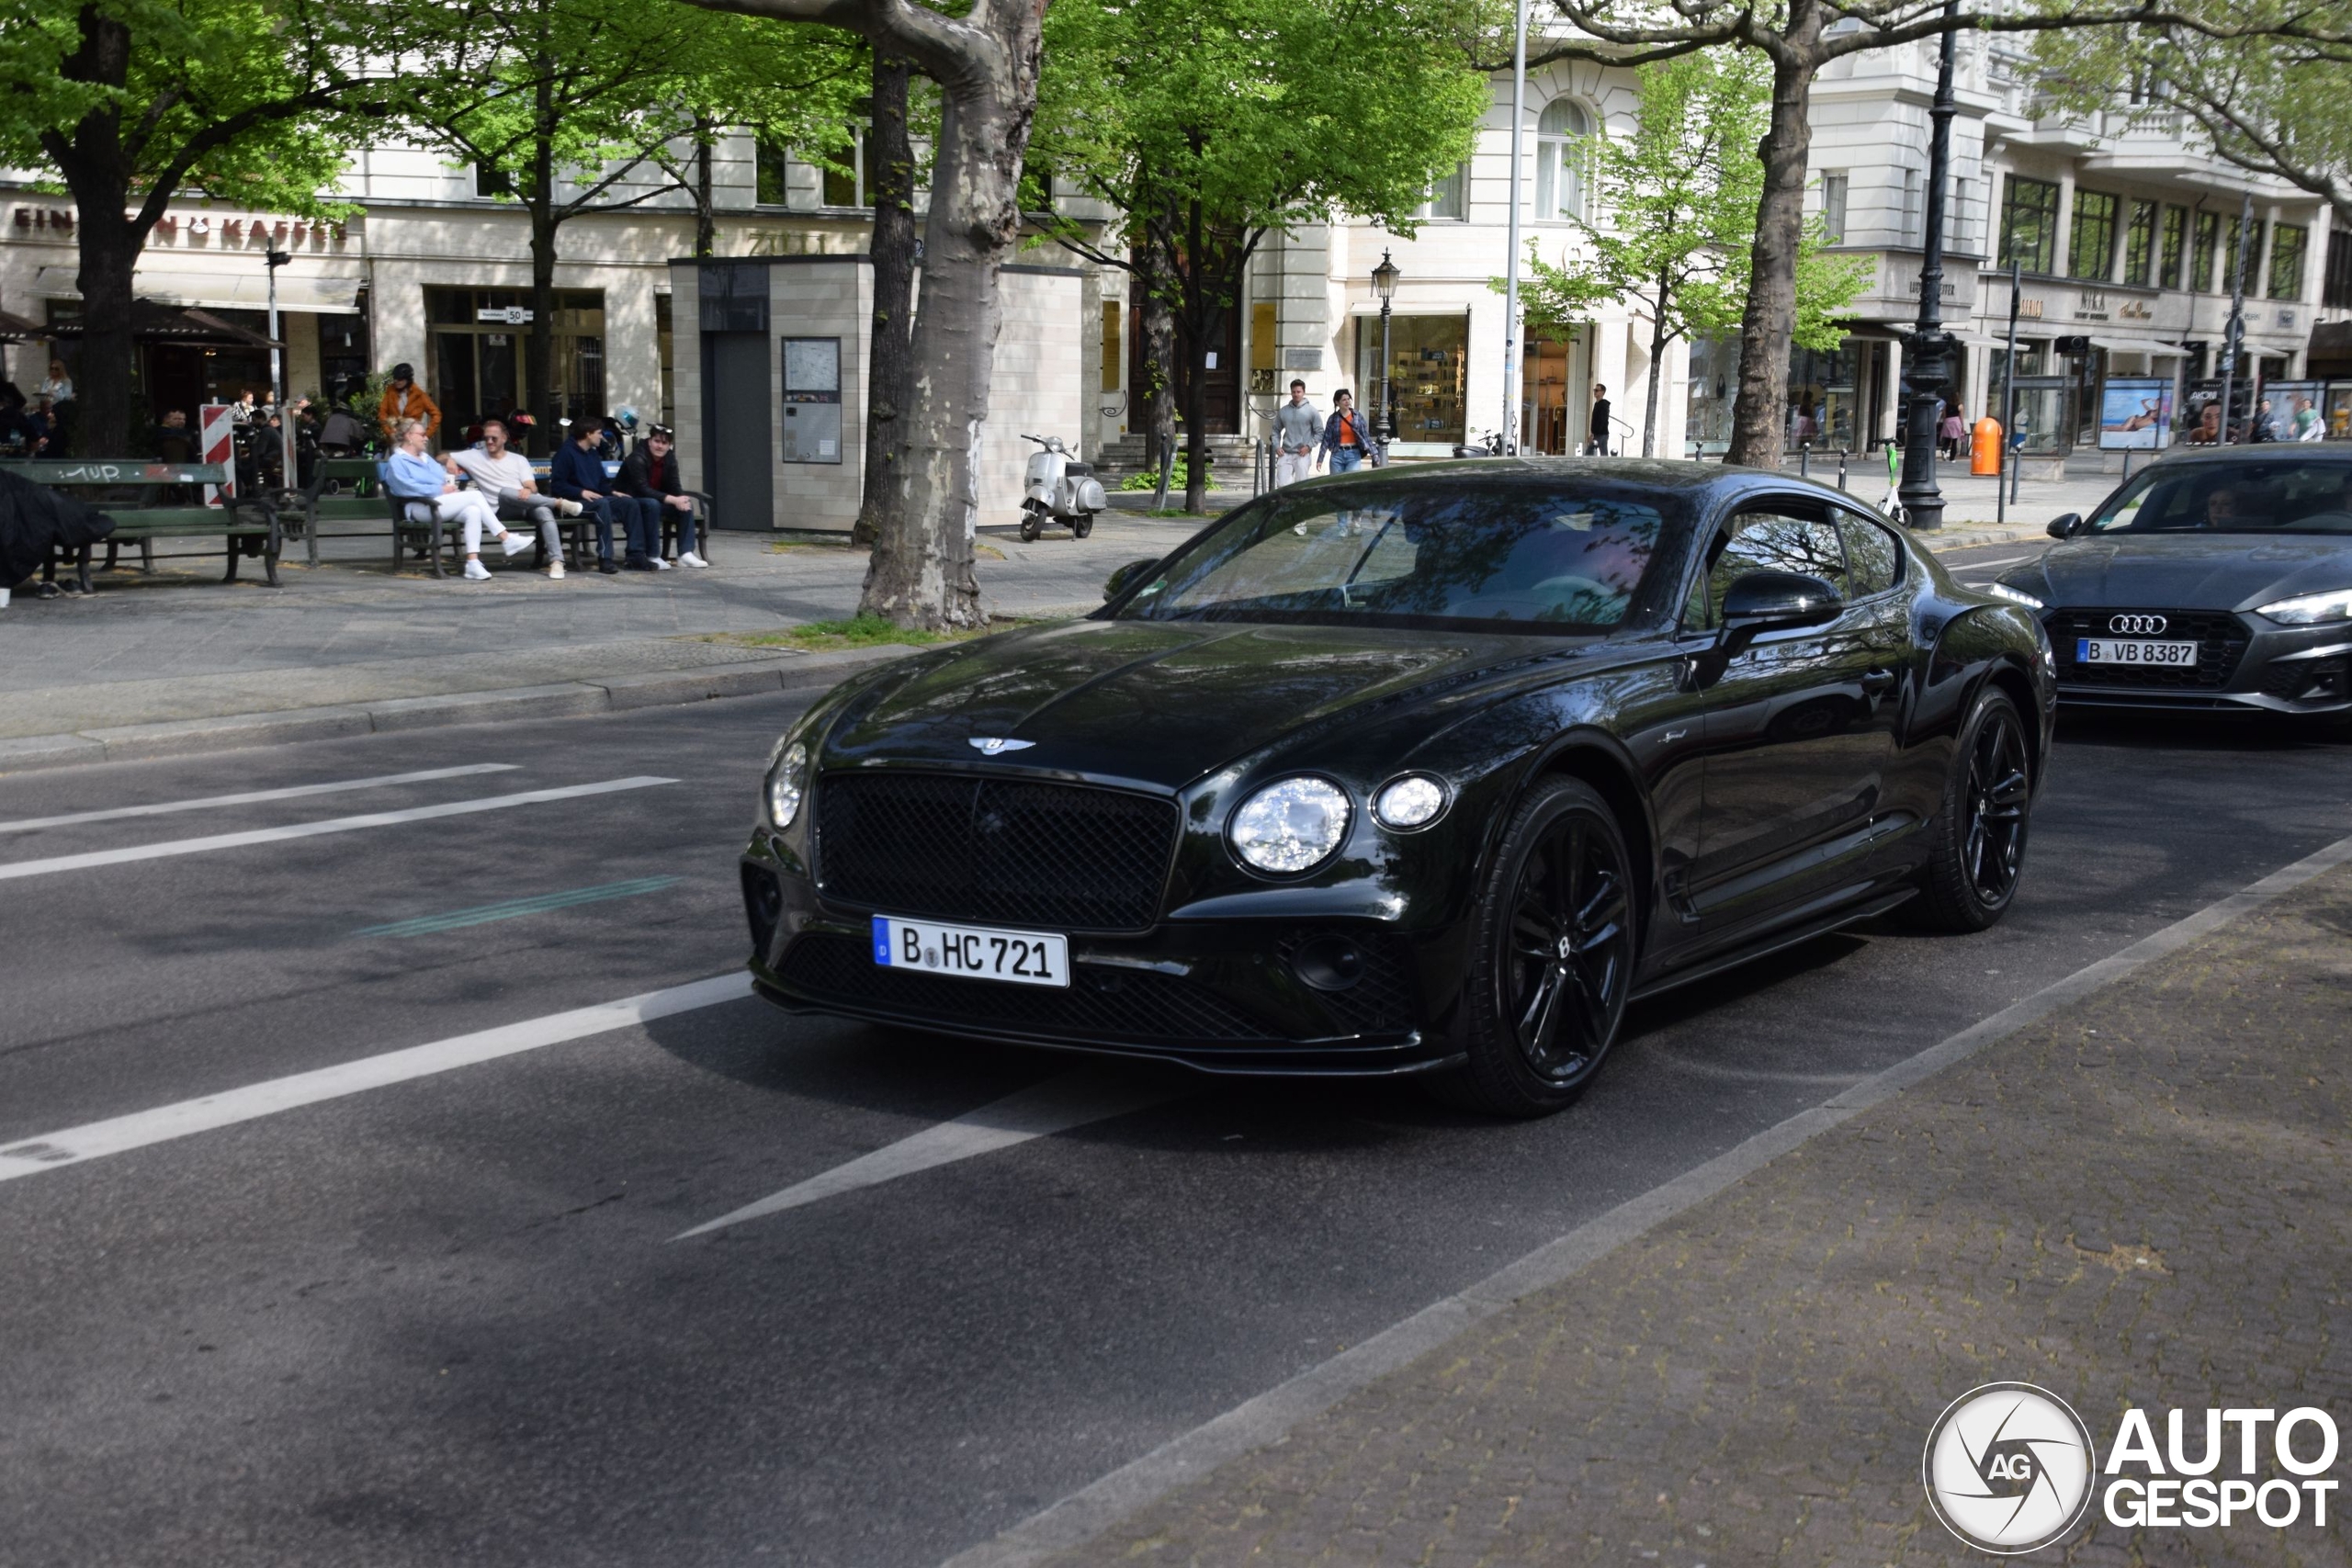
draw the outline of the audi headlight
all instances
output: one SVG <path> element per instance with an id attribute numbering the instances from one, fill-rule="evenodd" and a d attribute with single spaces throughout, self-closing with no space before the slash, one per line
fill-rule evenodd
<path id="1" fill-rule="evenodd" d="M 1427 774 L 1410 774 L 1389 783 L 1378 792 L 1372 802 L 1372 813 L 1382 825 L 1396 829 L 1408 830 L 1423 827 L 1435 820 L 1443 809 L 1448 796 L 1442 782 Z"/>
<path id="2" fill-rule="evenodd" d="M 1336 851 L 1346 836 L 1353 809 L 1346 793 L 1324 779 L 1302 776 L 1280 780 L 1250 795 L 1231 819 L 1227 834 L 1235 852 L 1248 864 L 1269 873 L 1296 873 L 1316 865 Z"/>
<path id="3" fill-rule="evenodd" d="M 2305 626 L 2352 620 L 2352 588 L 2290 598 L 2259 607 L 2257 613 L 2282 625 Z"/>
<path id="4" fill-rule="evenodd" d="M 1997 581 L 1989 585 L 1988 591 L 1991 594 L 2036 610 L 2046 607 L 2044 601 L 2022 590 Z"/>
<path id="5" fill-rule="evenodd" d="M 771 827 L 779 829 L 788 828 L 797 818 L 805 798 L 809 751 L 804 742 L 789 739 L 780 742 L 765 775 L 763 800 Z"/>

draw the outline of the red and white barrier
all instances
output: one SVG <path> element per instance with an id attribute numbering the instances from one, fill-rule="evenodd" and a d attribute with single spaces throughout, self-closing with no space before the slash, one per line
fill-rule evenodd
<path id="1" fill-rule="evenodd" d="M 209 506 L 220 506 L 235 498 L 235 464 L 233 436 L 235 407 L 225 404 L 203 404 L 199 410 L 199 462 L 224 465 L 231 482 L 225 485 L 205 485 L 204 503 Z"/>

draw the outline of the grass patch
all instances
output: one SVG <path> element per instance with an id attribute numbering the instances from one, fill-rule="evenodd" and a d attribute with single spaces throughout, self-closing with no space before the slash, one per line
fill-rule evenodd
<path id="1" fill-rule="evenodd" d="M 789 648 L 809 651 L 830 651 L 883 646 L 920 647 L 966 640 L 1035 623 L 1034 619 L 1009 617 L 995 618 L 984 630 L 944 633 L 902 627 L 883 617 L 863 615 L 847 619 L 814 622 L 775 631 L 709 633 L 695 640 L 762 648 Z"/>

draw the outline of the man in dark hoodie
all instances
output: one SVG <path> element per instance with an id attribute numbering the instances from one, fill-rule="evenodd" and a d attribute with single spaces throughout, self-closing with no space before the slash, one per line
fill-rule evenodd
<path id="1" fill-rule="evenodd" d="M 672 431 L 660 424 L 650 427 L 647 437 L 625 460 L 616 488 L 625 497 L 633 498 L 640 524 L 650 533 L 647 549 L 651 568 L 665 570 L 670 564 L 661 558 L 661 535 L 663 509 L 675 511 L 679 542 L 679 565 L 701 569 L 709 563 L 695 551 L 695 542 L 693 498 L 685 492 L 682 472 L 673 449 Z"/>

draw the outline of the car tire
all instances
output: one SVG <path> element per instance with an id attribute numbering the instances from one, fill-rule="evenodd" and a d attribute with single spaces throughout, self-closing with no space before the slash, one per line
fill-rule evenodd
<path id="1" fill-rule="evenodd" d="M 1951 933 L 1980 932 L 1999 921 L 2012 901 L 2022 872 L 2032 796 L 2031 761 L 2022 717 L 2014 701 L 1999 688 L 1988 686 L 1975 698 L 1959 732 L 1940 810 L 1929 835 L 1929 854 L 1920 874 L 1919 896 L 1908 907 L 1909 922 L 1922 930 Z"/>
<path id="2" fill-rule="evenodd" d="M 1600 1066 L 1620 1028 L 1637 953 L 1637 902 L 1624 836 L 1607 801 L 1582 781 L 1559 777 L 1540 783 L 1513 812 L 1477 897 L 1472 918 L 1472 964 L 1456 1025 L 1466 1059 L 1438 1087 L 1454 1104 L 1500 1117 L 1530 1118 L 1551 1114 L 1572 1103 Z"/>

